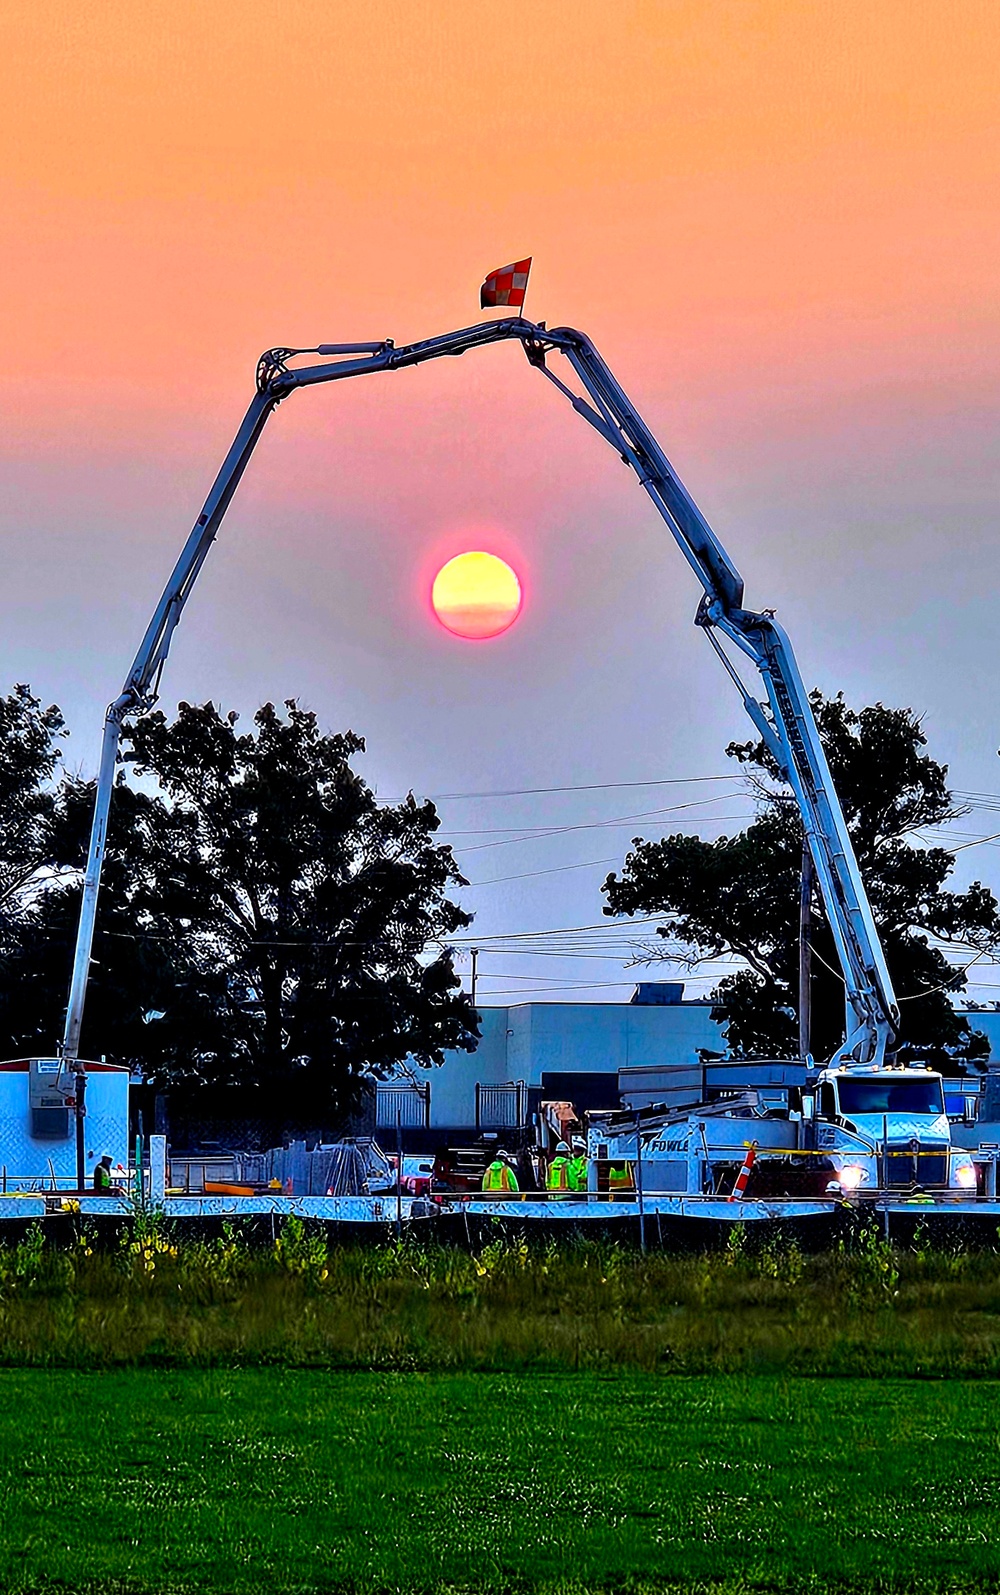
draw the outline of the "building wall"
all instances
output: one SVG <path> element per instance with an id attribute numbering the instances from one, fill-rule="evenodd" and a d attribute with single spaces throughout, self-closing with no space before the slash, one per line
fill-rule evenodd
<path id="1" fill-rule="evenodd" d="M 0 1164 L 6 1171 L 8 1191 L 47 1182 L 53 1173 L 64 1183 L 76 1175 L 75 1120 L 70 1114 L 68 1136 L 55 1140 L 34 1138 L 29 1103 L 28 1059 L 0 1064 Z M 88 1063 L 85 1128 L 86 1171 L 89 1179 L 96 1163 L 105 1153 L 111 1156 L 114 1165 L 128 1166 L 128 1112 L 129 1070 L 101 1063 Z"/>
<path id="2" fill-rule="evenodd" d="M 482 1035 L 476 1052 L 448 1052 L 443 1065 L 426 1072 L 413 1068 L 413 1075 L 430 1085 L 430 1123 L 432 1131 L 476 1126 L 476 1085 L 499 1086 L 523 1082 L 528 1090 L 541 1091 L 545 1075 L 549 1092 L 560 1093 L 551 1076 L 607 1076 L 616 1082 L 607 1102 L 617 1101 L 617 1074 L 623 1068 L 697 1065 L 699 1049 L 726 1052 L 720 1026 L 712 1020 L 709 1002 L 579 1004 L 535 1002 L 479 1009 Z M 993 1063 L 1000 1066 L 1000 1011 L 965 1014 L 973 1028 L 985 1032 L 990 1037 Z M 586 1101 L 587 1085 L 577 1080 L 576 1087 Z M 566 1095 L 573 1099 L 574 1082 L 566 1082 Z"/>
<path id="3" fill-rule="evenodd" d="M 725 1050 L 719 1026 L 711 1018 L 710 1004 L 694 1002 L 665 1005 L 534 1003 L 480 1009 L 482 1038 L 475 1053 L 449 1052 L 441 1066 L 419 1076 L 430 1082 L 430 1114 L 432 1128 L 475 1125 L 476 1083 L 495 1086 L 523 1081 L 528 1088 L 541 1088 L 543 1074 L 606 1074 L 616 1077 L 620 1068 L 697 1062 L 697 1049 Z"/>
<path id="4" fill-rule="evenodd" d="M 476 1084 L 501 1085 L 509 1082 L 507 1061 L 508 1047 L 508 1008 L 480 1008 L 481 1038 L 476 1052 L 448 1051 L 443 1064 L 426 1072 L 413 1069 L 418 1078 L 430 1083 L 430 1112 L 432 1127 L 475 1125 Z"/>
<path id="5" fill-rule="evenodd" d="M 966 1019 L 971 1029 L 986 1034 L 990 1041 L 991 1048 L 990 1061 L 994 1064 L 1000 1063 L 1000 1011 L 973 1012 L 960 1010 L 960 1016 Z"/>

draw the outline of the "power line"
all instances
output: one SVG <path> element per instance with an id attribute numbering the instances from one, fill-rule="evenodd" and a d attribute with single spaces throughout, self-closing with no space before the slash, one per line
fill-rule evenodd
<path id="1" fill-rule="evenodd" d="M 506 996 L 534 997 L 556 993 L 566 990 L 601 989 L 618 989 L 622 987 L 637 984 L 633 979 L 616 982 L 598 982 L 574 984 L 566 983 L 560 985 L 526 991 L 513 988 L 507 988 L 497 991 L 490 991 L 485 994 L 492 997 Z"/>
<path id="2" fill-rule="evenodd" d="M 942 849 L 944 851 L 953 854 L 977 846 L 996 842 L 1000 837 L 1000 831 L 992 834 L 961 843 L 954 847 Z"/>
<path id="3" fill-rule="evenodd" d="M 511 971 L 501 972 L 479 973 L 477 977 L 477 984 L 482 985 L 483 981 L 512 980 L 527 982 L 540 982 L 550 990 L 554 977 L 551 973 L 541 974 L 534 974 Z M 620 980 L 584 981 L 568 978 L 560 984 L 569 989 L 576 986 L 615 985 L 635 984 L 637 980 L 633 977 Z M 531 990 L 529 985 L 526 989 Z"/>
<path id="4" fill-rule="evenodd" d="M 470 883 L 468 889 L 478 889 L 482 887 L 581 869 L 595 867 L 620 861 L 620 854 L 594 861 L 583 861 L 579 863 L 522 873 L 505 877 L 495 878 L 477 883 Z"/>
<path id="5" fill-rule="evenodd" d="M 658 923 L 660 916 L 653 915 L 622 921 L 608 919 L 596 924 L 570 927 L 557 927 L 553 929 L 488 935 L 480 934 L 470 934 L 466 936 L 449 938 L 449 945 L 481 945 L 486 942 L 495 941 L 518 941 L 538 939 L 555 936 L 573 935 L 597 931 L 606 933 L 615 929 L 628 930 L 637 925 Z"/>
<path id="6" fill-rule="evenodd" d="M 638 815 L 618 820 L 550 828 L 534 834 L 521 834 L 498 841 L 462 847 L 456 850 L 463 855 L 510 845 L 521 845 L 576 831 L 604 828 L 624 828 L 633 824 L 635 820 L 653 816 L 649 815 Z M 706 815 L 697 819 L 674 821 L 678 827 L 703 824 L 720 824 L 732 821 L 746 822 L 756 817 L 752 814 L 732 814 L 728 815 Z M 676 812 L 672 810 L 651 811 L 655 814 Z"/>
<path id="7" fill-rule="evenodd" d="M 514 835 L 527 837 L 557 835 L 567 832 L 609 827 L 631 823 L 637 820 L 704 807 L 743 796 L 742 792 L 733 792 L 680 804 L 594 822 L 580 822 L 557 826 L 552 824 L 534 827 L 515 826 L 484 828 L 465 830 L 441 830 L 434 834 L 439 838 L 449 837 L 499 835 L 504 836 Z"/>
<path id="8" fill-rule="evenodd" d="M 499 956 L 538 957 L 579 960 L 592 960 L 621 962 L 626 955 L 626 950 L 620 947 L 610 952 L 598 952 L 587 950 L 570 950 L 512 947 L 505 944 L 487 949 L 491 954 Z M 451 950 L 464 953 L 465 947 Z"/>
<path id="9" fill-rule="evenodd" d="M 430 801 L 452 801 L 482 799 L 496 799 L 521 796 L 560 793 L 598 791 L 691 784 L 739 779 L 735 774 L 728 773 L 719 775 L 634 781 L 566 785 L 538 788 L 427 794 Z"/>

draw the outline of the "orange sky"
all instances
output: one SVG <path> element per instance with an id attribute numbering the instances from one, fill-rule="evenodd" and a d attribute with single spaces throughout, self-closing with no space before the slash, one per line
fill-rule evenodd
<path id="1" fill-rule="evenodd" d="M 1000 9 L 994 0 L 495 0 L 72 0 L 7 0 L 1 13 L 0 200 L 3 210 L 0 535 L 5 553 L 0 659 L 5 680 L 28 679 L 68 709 L 84 766 L 156 596 L 249 399 L 256 355 L 268 344 L 424 336 L 475 321 L 484 272 L 530 252 L 535 262 L 526 312 L 590 332 L 746 572 L 750 603 L 778 603 L 812 681 L 925 709 L 963 783 L 993 790 L 1000 725 L 995 660 L 1000 216 Z M 211 695 L 244 706 L 299 691 L 332 724 L 365 731 L 384 789 L 448 790 L 714 770 L 744 723 L 690 624 L 698 592 L 624 469 L 510 348 L 293 397 L 274 417 L 174 643 L 163 700 Z M 513 562 L 530 585 L 520 621 L 495 643 L 469 648 L 427 622 L 426 592 L 435 568 L 462 548 L 486 546 Z M 599 870 L 537 900 L 497 887 L 509 924 L 595 918 Z"/>
<path id="2" fill-rule="evenodd" d="M 266 336 L 309 341 L 354 331 L 410 335 L 475 317 L 475 285 L 488 267 L 532 249 L 537 264 L 529 309 L 588 325 L 602 342 L 633 340 L 640 325 L 664 337 L 681 374 L 703 384 L 759 361 L 799 382 L 822 360 L 827 382 L 951 364 L 974 355 L 996 314 L 999 9 L 991 0 L 668 0 L 541 0 L 499 21 L 496 0 L 296 1 L 136 0 L 85 7 L 69 0 L 8 0 L 1 23 L 5 86 L 0 112 L 6 228 L 4 318 L 29 373 L 18 381 L 26 444 L 50 427 L 61 443 L 86 370 L 90 404 L 127 431 L 184 407 L 214 406 Z"/>

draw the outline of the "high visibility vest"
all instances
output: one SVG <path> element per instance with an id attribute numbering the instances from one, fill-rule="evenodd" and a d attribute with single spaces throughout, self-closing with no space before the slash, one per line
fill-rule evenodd
<path id="1" fill-rule="evenodd" d="M 482 1184 L 483 1191 L 518 1191 L 519 1188 L 513 1170 L 504 1162 L 498 1159 L 490 1164 L 484 1174 Z"/>
<path id="2" fill-rule="evenodd" d="M 546 1183 L 547 1189 L 551 1191 L 565 1191 L 569 1189 L 569 1161 L 565 1156 L 560 1154 L 552 1160 L 547 1170 Z"/>
<path id="3" fill-rule="evenodd" d="M 633 1180 L 630 1166 L 626 1164 L 623 1168 L 617 1168 L 612 1164 L 608 1170 L 608 1183 L 609 1191 L 621 1191 L 633 1189 Z"/>
<path id="4" fill-rule="evenodd" d="M 576 1192 L 586 1191 L 588 1178 L 587 1158 L 583 1155 L 578 1155 L 573 1157 L 568 1166 L 568 1177 L 570 1189 Z"/>

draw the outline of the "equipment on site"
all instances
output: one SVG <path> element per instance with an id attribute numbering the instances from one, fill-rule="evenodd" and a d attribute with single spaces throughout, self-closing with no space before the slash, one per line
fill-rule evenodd
<path id="1" fill-rule="evenodd" d="M 738 1174 L 729 1200 L 741 1200 L 745 1195 L 756 1158 L 756 1143 L 747 1146 L 743 1162 Z"/>
<path id="2" fill-rule="evenodd" d="M 258 363 L 256 394 L 161 597 L 119 695 L 108 708 L 62 1051 L 64 1061 L 76 1068 L 112 786 L 123 722 L 154 705 L 172 635 L 270 413 L 295 390 L 365 374 L 402 369 L 502 342 L 519 342 L 527 358 L 634 472 L 704 589 L 696 616 L 742 699 L 746 712 L 794 792 L 845 982 L 846 1038 L 828 1067 L 819 1071 L 805 1059 L 797 1109 L 788 1088 L 781 1103 L 755 1107 L 752 1138 L 737 1102 L 708 1114 L 716 1127 L 727 1118 L 733 1130 L 731 1155 L 739 1169 L 745 1140 L 759 1140 L 758 1168 L 771 1144 L 776 1155 L 817 1153 L 841 1184 L 894 1184 L 892 1162 L 904 1148 L 919 1183 L 946 1187 L 976 1179 L 969 1157 L 951 1151 L 939 1076 L 927 1070 L 896 1071 L 886 1061 L 899 1018 L 895 995 L 845 820 L 791 644 L 771 611 L 744 608 L 744 581 L 636 410 L 587 335 L 567 327 L 552 329 L 516 314 L 397 348 L 391 340 L 267 350 Z M 697 1107 L 667 1137 L 672 1162 L 700 1167 L 705 1113 Z M 603 1143 L 621 1143 L 604 1157 L 635 1159 L 637 1131 L 619 1135 L 611 1122 L 590 1132 Z M 744 685 L 725 643 L 757 667 L 765 693 L 760 700 Z M 577 393 L 548 366 L 550 355 L 563 356 L 585 392 Z M 646 1149 L 640 1145 L 637 1171 L 640 1181 Z M 772 1133 L 758 1133 L 761 1112 Z M 650 1153 L 659 1136 L 649 1130 Z M 901 1093 L 898 1107 L 889 1080 Z M 318 355 L 301 366 L 289 362 Z"/>

